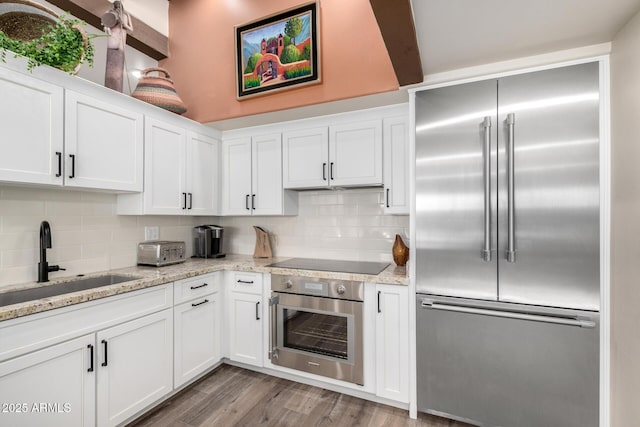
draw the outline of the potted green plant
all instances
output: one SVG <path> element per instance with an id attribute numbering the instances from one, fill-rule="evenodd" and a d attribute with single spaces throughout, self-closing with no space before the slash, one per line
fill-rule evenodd
<path id="1" fill-rule="evenodd" d="M 13 52 L 16 57 L 20 55 L 27 58 L 27 68 L 31 71 L 34 67 L 44 64 L 51 66 L 72 74 L 76 72 L 82 62 L 93 66 L 94 48 L 91 40 L 95 35 L 88 36 L 81 27 L 87 24 L 80 20 L 65 14 L 56 17 L 54 23 L 44 25 L 40 36 L 27 40 L 22 40 L 11 37 L 0 29 L 0 58 L 5 63 L 7 50 Z"/>

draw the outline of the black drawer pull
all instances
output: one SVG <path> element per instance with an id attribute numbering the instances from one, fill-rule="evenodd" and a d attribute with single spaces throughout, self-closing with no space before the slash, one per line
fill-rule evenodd
<path id="1" fill-rule="evenodd" d="M 93 372 L 94 370 L 94 350 L 93 352 L 94 346 L 91 344 L 90 344 L 86 347 L 89 349 L 90 355 L 90 367 L 86 370 L 89 372 Z"/>
<path id="2" fill-rule="evenodd" d="M 194 307 L 199 306 L 205 304 L 209 302 L 206 298 L 205 300 L 199 303 L 193 303 L 191 304 L 193 308 Z"/>
<path id="3" fill-rule="evenodd" d="M 327 180 L 326 175 L 326 171 L 327 163 L 323 163 L 322 165 L 323 171 L 323 180 L 325 181 Z"/>
<path id="4" fill-rule="evenodd" d="M 377 312 L 380 313 L 381 313 L 381 307 L 380 303 L 381 291 L 378 291 L 377 296 Z"/>
<path id="5" fill-rule="evenodd" d="M 390 191 L 387 187 L 386 192 L 386 207 L 388 208 L 390 207 L 389 198 L 389 191 Z"/>
<path id="6" fill-rule="evenodd" d="M 187 209 L 190 210 L 192 209 L 192 204 L 193 206 L 192 201 L 193 197 L 192 193 L 188 193 L 189 201 L 189 205 Z"/>
<path id="7" fill-rule="evenodd" d="M 104 348 L 104 360 L 101 364 L 101 366 L 106 367 L 108 364 L 108 345 L 107 341 L 103 339 L 101 342 L 103 344 Z"/>
<path id="8" fill-rule="evenodd" d="M 183 197 L 183 204 L 182 208 L 183 210 L 187 209 L 187 193 L 185 192 L 182 193 Z"/>
<path id="9" fill-rule="evenodd" d="M 197 286 L 191 286 L 190 289 L 193 290 L 201 288 L 208 286 L 207 282 L 202 284 Z"/>
<path id="10" fill-rule="evenodd" d="M 334 180 L 334 164 L 332 161 L 330 164 L 330 179 L 333 180 Z"/>
<path id="11" fill-rule="evenodd" d="M 255 282 L 253 281 L 248 281 L 240 280 L 241 279 L 237 280 L 237 283 L 252 284 Z"/>
<path id="12" fill-rule="evenodd" d="M 261 319 L 259 311 L 259 308 L 260 302 L 256 302 L 256 320 L 260 320 Z"/>

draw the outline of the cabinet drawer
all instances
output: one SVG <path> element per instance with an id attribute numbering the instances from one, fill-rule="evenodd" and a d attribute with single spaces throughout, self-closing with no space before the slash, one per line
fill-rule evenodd
<path id="1" fill-rule="evenodd" d="M 174 302 L 176 305 L 186 301 L 219 291 L 222 272 L 213 272 L 215 273 L 206 274 L 191 278 L 174 282 Z"/>
<path id="2" fill-rule="evenodd" d="M 257 273 L 233 272 L 231 275 L 231 290 L 235 292 L 241 292 L 258 294 L 262 294 L 262 273 Z"/>
<path id="3" fill-rule="evenodd" d="M 5 322 L 0 322 L 0 360 L 4 360 L 88 333 L 168 308 L 173 307 L 172 283 L 148 288 L 133 292 L 71 306 L 10 320 Z"/>

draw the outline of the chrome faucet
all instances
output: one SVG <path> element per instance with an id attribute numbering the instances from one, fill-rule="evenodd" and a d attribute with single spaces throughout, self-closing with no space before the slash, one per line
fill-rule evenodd
<path id="1" fill-rule="evenodd" d="M 42 221 L 40 227 L 40 261 L 38 264 L 38 282 L 48 282 L 48 273 L 55 271 L 65 270 L 64 268 L 60 268 L 59 265 L 55 265 L 49 266 L 46 259 L 46 249 L 52 247 L 51 238 L 51 232 L 49 223 L 46 221 Z"/>

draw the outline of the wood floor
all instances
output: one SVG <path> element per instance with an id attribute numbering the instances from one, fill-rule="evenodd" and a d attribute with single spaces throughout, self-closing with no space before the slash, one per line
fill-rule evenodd
<path id="1" fill-rule="evenodd" d="M 238 426 L 274 426 L 283 427 L 342 426 L 346 427 L 359 426 L 391 427 L 412 426 L 437 427 L 463 427 L 467 424 L 419 413 L 418 420 L 410 420 L 406 411 L 311 386 L 301 384 L 232 366 L 223 365 L 210 374 L 167 401 L 154 411 L 130 425 L 137 427 L 149 426 L 158 427 L 170 426 L 183 427 Z"/>

